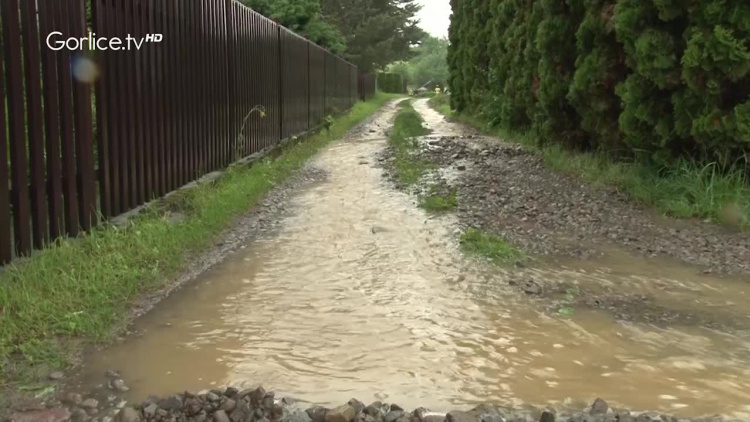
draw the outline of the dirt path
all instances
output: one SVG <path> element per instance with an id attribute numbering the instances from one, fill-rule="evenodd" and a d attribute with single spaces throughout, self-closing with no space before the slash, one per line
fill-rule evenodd
<path id="1" fill-rule="evenodd" d="M 393 102 L 377 116 L 319 154 L 306 171 L 316 175 L 313 181 L 288 188 L 267 214 L 256 214 L 254 219 L 270 230 L 249 231 L 238 251 L 166 299 L 134 324 L 133 334 L 119 344 L 87 357 L 81 374 L 70 382 L 70 389 L 98 399 L 100 405 L 93 413 L 100 422 L 121 399 L 137 403 L 149 396 L 230 386 L 242 389 L 259 385 L 315 404 L 334 405 L 356 398 L 396 402 L 407 409 L 425 406 L 436 410 L 467 409 L 481 403 L 534 404 L 559 409 L 582 409 L 600 395 L 618 405 L 638 410 L 654 410 L 690 416 L 719 413 L 747 416 L 750 399 L 748 336 L 750 305 L 743 282 L 696 275 L 694 269 L 617 253 L 608 261 L 539 263 L 528 268 L 504 269 L 462 256 L 457 243 L 464 213 L 431 216 L 416 206 L 414 196 L 395 190 L 377 163 L 386 145 L 386 130 L 397 109 Z M 613 297 L 629 297 L 621 291 L 662 292 L 654 306 L 682 316 L 686 307 L 708 310 L 700 317 L 717 322 L 718 330 L 709 330 L 696 321 L 664 320 L 661 326 L 612 319 L 611 313 L 582 306 L 571 316 L 556 315 L 555 308 L 570 299 L 528 295 L 512 284 L 521 277 L 532 278 L 541 284 L 576 286 L 582 291 L 621 292 Z M 459 136 L 464 130 L 435 118 L 420 102 L 418 107 L 441 132 Z M 112 391 L 104 373 L 116 370 L 129 391 Z"/>

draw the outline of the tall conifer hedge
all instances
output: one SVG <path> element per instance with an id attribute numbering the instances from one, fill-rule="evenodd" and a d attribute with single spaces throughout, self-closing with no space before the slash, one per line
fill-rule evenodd
<path id="1" fill-rule="evenodd" d="M 601 150 L 620 156 L 646 153 L 659 162 L 685 157 L 729 163 L 750 153 L 750 0 L 452 0 L 453 13 L 450 31 L 449 68 L 452 106 L 457 110 L 480 114 L 493 124 L 512 130 L 531 131 L 542 142 L 559 142 L 576 148 Z"/>

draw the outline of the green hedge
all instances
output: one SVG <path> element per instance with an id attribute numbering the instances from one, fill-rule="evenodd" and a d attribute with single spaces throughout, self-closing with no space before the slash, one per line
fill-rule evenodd
<path id="1" fill-rule="evenodd" d="M 404 80 L 402 75 L 395 73 L 380 73 L 378 76 L 378 87 L 380 91 L 387 93 L 395 93 L 400 94 L 404 93 Z"/>
<path id="2" fill-rule="evenodd" d="M 453 109 L 481 115 L 493 124 L 511 130 L 530 131 L 542 142 L 557 142 L 583 149 L 604 150 L 620 157 L 644 153 L 660 162 L 667 162 L 679 156 L 728 163 L 746 156 L 750 149 L 750 2 L 730 0 L 464 0 L 455 2 L 450 31 L 449 67 Z"/>

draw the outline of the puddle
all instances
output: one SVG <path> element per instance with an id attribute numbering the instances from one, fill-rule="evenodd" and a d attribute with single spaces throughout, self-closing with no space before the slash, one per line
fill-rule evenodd
<path id="1" fill-rule="evenodd" d="M 741 331 L 721 332 L 684 324 L 666 328 L 616 322 L 607 312 L 581 309 L 569 317 L 546 315 L 543 300 L 529 298 L 508 284 L 509 273 L 463 257 L 458 250 L 452 216 L 430 217 L 414 205 L 414 198 L 389 188 L 373 164 L 385 141 L 372 134 L 366 142 L 341 142 L 326 149 L 313 162 L 330 173 L 328 180 L 298 194 L 278 233 L 260 238 L 135 322 L 136 336 L 87 358 L 80 381 L 83 392 L 105 382 L 103 374 L 111 368 L 120 371 L 131 390 L 124 397 L 138 402 L 151 394 L 163 395 L 186 390 L 196 391 L 222 385 L 257 386 L 319 404 L 337 405 L 354 397 L 365 402 L 379 400 L 395 402 L 406 408 L 426 407 L 443 411 L 489 402 L 581 407 L 596 397 L 637 410 L 653 410 L 691 416 L 718 413 L 750 416 L 750 334 Z M 695 270 L 623 255 L 609 261 L 557 264 L 548 268 L 524 270 L 538 278 L 660 294 L 666 306 L 699 306 L 708 309 L 735 309 L 726 315 L 746 318 L 750 311 L 743 283 L 694 274 Z M 378 120 L 382 128 L 392 109 Z"/>

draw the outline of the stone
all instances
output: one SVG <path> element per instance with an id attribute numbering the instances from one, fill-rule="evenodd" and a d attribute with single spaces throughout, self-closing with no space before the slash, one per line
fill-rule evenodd
<path id="1" fill-rule="evenodd" d="M 49 374 L 49 379 L 54 380 L 60 380 L 64 378 L 64 373 L 59 371 L 57 371 Z"/>
<path id="2" fill-rule="evenodd" d="M 90 420 L 91 419 L 90 417 L 84 409 L 76 408 L 71 412 L 70 419 L 71 422 L 86 422 Z"/>
<path id="3" fill-rule="evenodd" d="M 365 407 L 364 412 L 365 413 L 369 415 L 376 416 L 380 415 L 382 417 L 383 413 L 381 409 L 382 409 L 382 403 L 380 402 L 375 402 Z"/>
<path id="4" fill-rule="evenodd" d="M 80 403 L 80 407 L 88 410 L 91 409 L 96 409 L 98 406 L 98 400 L 91 398 L 89 398 Z"/>
<path id="5" fill-rule="evenodd" d="M 155 415 L 158 409 L 158 407 L 156 403 L 151 403 L 149 404 L 143 408 L 143 413 L 146 418 L 153 418 Z"/>
<path id="6" fill-rule="evenodd" d="M 404 411 L 404 409 L 398 405 L 396 404 L 391 404 L 390 409 L 392 412 L 393 410 L 400 411 Z"/>
<path id="7" fill-rule="evenodd" d="M 356 415 L 356 412 L 354 407 L 348 404 L 346 404 L 330 410 L 326 413 L 324 418 L 324 422 L 349 422 L 353 421 Z"/>
<path id="8" fill-rule="evenodd" d="M 63 401 L 64 403 L 72 405 L 79 405 L 82 403 L 83 399 L 81 395 L 77 393 L 69 392 L 64 396 Z"/>
<path id="9" fill-rule="evenodd" d="M 177 411 L 182 409 L 183 405 L 183 400 L 181 396 L 177 395 L 173 395 L 169 397 L 160 401 L 159 403 L 159 407 L 167 411 Z"/>
<path id="10" fill-rule="evenodd" d="M 12 422 L 65 422 L 70 418 L 70 414 L 67 409 L 58 407 L 59 408 L 54 408 L 36 411 L 15 413 L 10 416 L 9 420 Z"/>
<path id="11" fill-rule="evenodd" d="M 455 168 L 459 171 L 464 171 L 466 170 L 466 166 L 464 165 L 460 165 Z"/>
<path id="12" fill-rule="evenodd" d="M 264 397 L 262 401 L 262 407 L 267 410 L 271 410 L 273 408 L 274 404 L 274 394 L 272 393 L 267 393 Z"/>
<path id="13" fill-rule="evenodd" d="M 272 408 L 271 409 L 271 419 L 274 420 L 282 420 L 285 413 L 285 409 L 282 405 L 277 403 L 278 404 L 273 404 Z"/>
<path id="14" fill-rule="evenodd" d="M 352 406 L 355 410 L 355 414 L 359 414 L 363 412 L 365 408 L 365 405 L 361 402 L 354 398 L 353 398 L 349 400 L 348 405 Z"/>
<path id="15" fill-rule="evenodd" d="M 141 421 L 141 414 L 131 407 L 126 407 L 122 409 L 117 415 L 115 419 L 116 422 L 137 422 Z"/>
<path id="16" fill-rule="evenodd" d="M 109 378 L 116 379 L 122 378 L 118 371 L 112 370 L 108 370 L 105 372 L 105 376 Z"/>
<path id="17" fill-rule="evenodd" d="M 594 403 L 593 403 L 589 412 L 590 415 L 599 415 L 606 414 L 609 409 L 609 407 L 607 403 L 602 399 L 601 398 L 597 398 Z"/>
<path id="18" fill-rule="evenodd" d="M 541 416 L 539 420 L 539 422 L 555 422 L 555 415 L 552 413 L 548 411 L 544 411 Z"/>
<path id="19" fill-rule="evenodd" d="M 474 414 L 468 412 L 458 411 L 447 413 L 446 418 L 446 422 L 479 422 L 479 418 Z"/>
<path id="20" fill-rule="evenodd" d="M 220 397 L 220 396 L 213 392 L 210 392 L 205 395 L 206 400 L 210 401 L 211 402 L 215 402 L 219 401 Z"/>
<path id="21" fill-rule="evenodd" d="M 255 407 L 259 406 L 262 402 L 262 401 L 265 396 L 265 390 L 261 387 L 259 387 L 254 390 L 253 390 L 246 396 L 249 398 L 251 406 Z"/>
<path id="22" fill-rule="evenodd" d="M 224 396 L 228 397 L 229 398 L 233 398 L 238 394 L 239 390 L 233 387 L 228 387 L 224 392 Z"/>
<path id="23" fill-rule="evenodd" d="M 322 422 L 324 421 L 327 410 L 326 408 L 319 406 L 316 406 L 309 408 L 305 411 L 313 422 Z"/>
<path id="24" fill-rule="evenodd" d="M 385 415 L 385 422 L 394 422 L 400 418 L 403 414 L 403 410 L 393 410 L 392 406 L 392 410 Z"/>
<path id="25" fill-rule="evenodd" d="M 228 399 L 222 404 L 221 409 L 228 413 L 231 413 L 235 409 L 237 405 L 235 400 L 231 399 Z"/>
<path id="26" fill-rule="evenodd" d="M 218 410 L 220 411 L 215 412 L 213 416 L 215 422 L 230 422 L 230 419 L 226 412 L 222 410 Z"/>
<path id="27" fill-rule="evenodd" d="M 531 295 L 540 295 L 543 293 L 543 289 L 541 285 L 539 283 L 532 279 L 530 279 L 525 282 L 523 286 L 523 290 L 526 294 Z"/>
<path id="28" fill-rule="evenodd" d="M 425 415 L 424 415 L 422 420 L 421 418 L 421 422 L 445 422 L 446 418 L 446 416 L 442 414 L 434 413 L 429 413 Z M 501 421 L 499 422 L 503 422 L 505 421 Z"/>
<path id="29" fill-rule="evenodd" d="M 232 422 L 244 422 L 245 419 L 252 416 L 252 411 L 247 401 L 241 399 L 236 402 L 236 408 L 229 415 Z"/>
<path id="30" fill-rule="evenodd" d="M 122 379 L 115 379 L 110 382 L 110 388 L 115 391 L 120 392 L 126 392 L 130 390 L 129 388 Z"/>
<path id="31" fill-rule="evenodd" d="M 480 418 L 481 422 L 506 422 L 506 420 L 500 415 L 496 413 L 487 413 L 489 414 L 484 414 L 480 416 Z"/>

